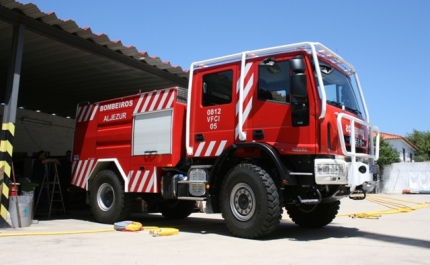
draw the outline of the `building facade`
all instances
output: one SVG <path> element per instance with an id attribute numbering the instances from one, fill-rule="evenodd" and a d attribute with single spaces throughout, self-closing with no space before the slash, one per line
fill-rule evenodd
<path id="1" fill-rule="evenodd" d="M 394 134 L 386 133 L 381 132 L 381 137 L 385 140 L 395 149 L 399 152 L 399 157 L 401 162 L 414 162 L 415 152 L 419 149 L 403 136 Z"/>

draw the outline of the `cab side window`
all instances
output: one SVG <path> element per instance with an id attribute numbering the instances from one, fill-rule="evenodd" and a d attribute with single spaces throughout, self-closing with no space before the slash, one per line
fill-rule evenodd
<path id="1" fill-rule="evenodd" d="M 290 103 L 290 84 L 289 80 L 290 72 L 289 61 L 280 61 L 275 63 L 272 65 L 259 65 L 258 74 L 258 99 L 264 101 L 268 100 L 286 103 Z"/>
<path id="2" fill-rule="evenodd" d="M 203 76 L 202 91 L 202 106 L 211 106 L 232 103 L 232 93 L 233 83 L 232 79 L 233 75 L 233 71 L 231 70 L 224 71 L 215 73 L 207 74 Z"/>

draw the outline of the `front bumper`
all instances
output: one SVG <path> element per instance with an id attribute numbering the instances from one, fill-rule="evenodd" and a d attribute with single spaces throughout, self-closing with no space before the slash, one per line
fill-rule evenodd
<path id="1" fill-rule="evenodd" d="M 315 182 L 320 185 L 347 185 L 351 188 L 351 192 L 355 190 L 357 186 L 361 186 L 362 189 L 366 192 L 373 190 L 377 183 L 377 182 L 373 180 L 373 174 L 378 172 L 378 167 L 374 165 L 370 166 L 367 164 L 360 162 L 347 162 L 341 159 L 315 159 Z"/>

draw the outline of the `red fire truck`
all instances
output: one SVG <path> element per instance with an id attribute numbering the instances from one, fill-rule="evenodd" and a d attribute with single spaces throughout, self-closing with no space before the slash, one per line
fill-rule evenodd
<path id="1" fill-rule="evenodd" d="M 127 218 L 137 200 L 144 200 L 150 209 L 160 212 L 166 218 L 185 218 L 193 212 L 197 201 L 206 201 L 206 213 L 222 213 L 228 228 L 233 235 L 246 238 L 259 238 L 269 234 L 275 230 L 280 221 L 283 208 L 297 225 L 304 227 L 321 227 L 331 223 L 338 211 L 341 198 L 363 199 L 376 185 L 372 174 L 378 172 L 374 161 L 378 159 L 379 141 L 379 129 L 369 122 L 369 116 L 357 74 L 352 65 L 320 43 L 306 42 L 250 51 L 198 62 L 191 63 L 188 88 L 172 87 L 79 106 L 77 110 L 73 155 L 72 184 L 87 190 L 93 215 L 99 222 L 110 223 Z"/>

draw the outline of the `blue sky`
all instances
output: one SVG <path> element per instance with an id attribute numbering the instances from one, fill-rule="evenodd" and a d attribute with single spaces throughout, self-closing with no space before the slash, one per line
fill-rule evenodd
<path id="1" fill-rule="evenodd" d="M 369 111 L 371 123 L 376 125 L 384 132 L 405 135 L 415 130 L 430 131 L 430 86 L 426 78 L 430 76 L 430 0 L 390 1 L 363 0 L 357 1 L 331 0 L 322 1 L 316 0 L 293 1 L 289 0 L 268 0 L 264 1 L 244 0 L 221 0 L 215 1 L 193 0 L 172 1 L 122 0 L 30 0 L 44 12 L 55 12 L 60 19 L 72 19 L 81 27 L 90 27 L 94 33 L 105 33 L 112 40 L 121 40 L 124 45 L 133 45 L 140 51 L 146 51 L 151 56 L 157 56 L 173 65 L 178 65 L 185 69 L 193 62 L 244 51 L 305 41 L 314 41 L 322 43 L 354 65 L 358 73 Z"/>

